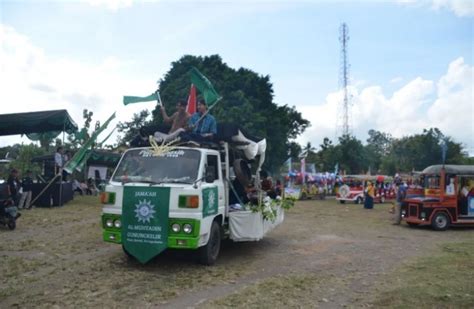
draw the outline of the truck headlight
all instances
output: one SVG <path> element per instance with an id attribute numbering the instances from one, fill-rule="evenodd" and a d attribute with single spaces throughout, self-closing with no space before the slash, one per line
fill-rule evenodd
<path id="1" fill-rule="evenodd" d="M 420 215 L 422 219 L 425 219 L 426 217 L 426 213 L 425 212 L 421 212 Z"/>
<path id="2" fill-rule="evenodd" d="M 186 223 L 186 224 L 183 225 L 183 229 L 184 233 L 189 234 L 192 232 L 192 228 L 193 229 L 191 224 Z"/>
<path id="3" fill-rule="evenodd" d="M 113 223 L 115 228 L 121 228 L 121 221 L 120 219 L 116 219 Z"/>
<path id="4" fill-rule="evenodd" d="M 114 223 L 113 225 L 113 220 L 111 218 L 107 218 L 105 223 L 106 227 L 113 227 Z"/>
<path id="5" fill-rule="evenodd" d="M 171 227 L 173 232 L 176 233 L 178 233 L 181 229 L 180 225 L 177 223 L 173 223 Z"/>

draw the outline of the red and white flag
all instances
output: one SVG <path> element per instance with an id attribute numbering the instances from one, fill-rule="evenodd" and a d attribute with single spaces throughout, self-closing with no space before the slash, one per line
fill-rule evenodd
<path id="1" fill-rule="evenodd" d="M 196 96 L 196 88 L 193 83 L 191 86 L 187 104 L 187 112 L 192 115 L 193 114 L 196 112 L 196 107 L 197 103 Z"/>

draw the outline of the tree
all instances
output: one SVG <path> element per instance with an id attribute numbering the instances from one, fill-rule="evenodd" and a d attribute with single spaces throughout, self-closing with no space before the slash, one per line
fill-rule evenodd
<path id="1" fill-rule="evenodd" d="M 76 132 L 68 136 L 69 145 L 69 148 L 79 148 L 89 139 L 91 135 L 89 131 L 92 120 L 93 112 L 86 109 L 85 110 L 84 108 L 83 113 L 84 124 L 82 128 Z M 101 124 L 97 121 L 95 125 L 95 130 Z"/>
<path id="2" fill-rule="evenodd" d="M 169 112 L 173 113 L 175 109 L 175 103 L 179 100 L 187 97 L 190 85 L 190 78 L 188 73 L 191 67 L 195 66 L 200 71 L 211 81 L 217 91 L 223 98 L 211 111 L 219 123 L 225 122 L 238 124 L 252 135 L 267 139 L 267 153 L 272 155 L 266 155 L 265 169 L 276 171 L 281 164 L 287 159 L 287 154 L 290 144 L 289 140 L 294 139 L 308 127 L 309 123 L 295 108 L 284 105 L 277 105 L 273 100 L 273 87 L 268 76 L 262 76 L 246 68 L 233 69 L 223 62 L 220 56 L 216 55 L 200 57 L 186 55 L 172 64 L 171 68 L 160 82 L 160 95 Z M 161 121 L 159 106 L 153 112 L 153 122 L 157 124 Z"/>
<path id="3" fill-rule="evenodd" d="M 424 129 L 422 134 L 416 134 L 412 136 L 408 136 L 398 139 L 394 139 L 387 156 L 383 158 L 381 166 L 383 172 L 390 174 L 400 171 L 422 170 L 428 166 L 442 163 L 441 148 L 441 144 L 443 141 L 447 143 L 446 164 L 464 164 L 466 155 L 463 151 L 462 145 L 453 141 L 450 137 L 446 137 L 438 128 L 431 128 L 429 129 Z"/>
<path id="4" fill-rule="evenodd" d="M 364 147 L 362 144 L 362 142 L 353 136 L 349 135 L 344 135 L 339 138 L 339 145 L 337 146 L 339 154 L 340 162 L 340 169 L 344 170 L 349 174 L 357 174 L 365 172 L 369 168 L 365 156 Z"/>
<path id="5" fill-rule="evenodd" d="M 336 164 L 340 162 L 340 150 L 338 146 L 337 148 L 329 138 L 325 137 L 322 144 L 320 145 L 320 149 L 316 155 L 315 161 L 319 163 L 319 168 L 323 171 L 333 171 L 336 165 Z M 313 160 L 311 156 L 307 161 Z"/>
<path id="6" fill-rule="evenodd" d="M 135 136 L 139 134 L 140 128 L 148 124 L 147 118 L 150 116 L 150 112 L 147 110 L 143 110 L 138 113 L 134 113 L 131 121 L 125 122 L 119 122 L 117 126 L 119 133 L 124 133 L 124 137 L 119 137 L 118 142 L 118 146 L 126 145 L 126 143 L 131 141 Z"/>
<path id="7" fill-rule="evenodd" d="M 27 145 L 16 145 L 18 150 L 18 154 L 15 160 L 11 162 L 11 167 L 19 170 L 22 176 L 25 174 L 27 170 L 31 170 L 36 174 L 41 174 L 41 166 L 37 163 L 32 163 L 32 159 L 35 157 L 44 155 L 47 153 L 46 150 L 32 143 Z"/>

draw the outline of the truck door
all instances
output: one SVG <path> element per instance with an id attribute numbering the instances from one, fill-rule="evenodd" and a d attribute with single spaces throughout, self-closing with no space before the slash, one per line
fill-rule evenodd
<path id="1" fill-rule="evenodd" d="M 203 189 L 203 206 L 204 216 L 211 215 L 219 213 L 223 213 L 225 210 L 225 198 L 224 183 L 218 155 L 216 154 L 207 154 L 206 161 L 206 171 L 210 172 L 214 177 L 214 181 L 211 183 L 204 182 L 202 187 Z M 216 205 L 212 205 L 216 202 Z"/>

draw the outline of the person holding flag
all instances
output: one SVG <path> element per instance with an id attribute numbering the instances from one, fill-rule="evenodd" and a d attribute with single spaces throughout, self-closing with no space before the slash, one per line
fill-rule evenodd
<path id="1" fill-rule="evenodd" d="M 188 125 L 192 132 L 182 134 L 181 136 L 184 140 L 207 141 L 212 140 L 217 133 L 217 126 L 216 121 L 214 117 L 208 113 L 206 101 L 200 99 L 197 106 L 198 111 L 192 115 L 188 122 Z"/>
<path id="2" fill-rule="evenodd" d="M 174 114 L 169 117 L 166 112 L 164 105 L 160 107 L 164 123 L 171 124 L 171 128 L 168 134 L 157 131 L 154 135 L 156 142 L 168 141 L 173 139 L 177 137 L 180 133 L 184 132 L 189 120 L 191 116 L 186 110 L 186 102 L 182 100 L 179 100 L 176 106 L 177 110 Z"/>

